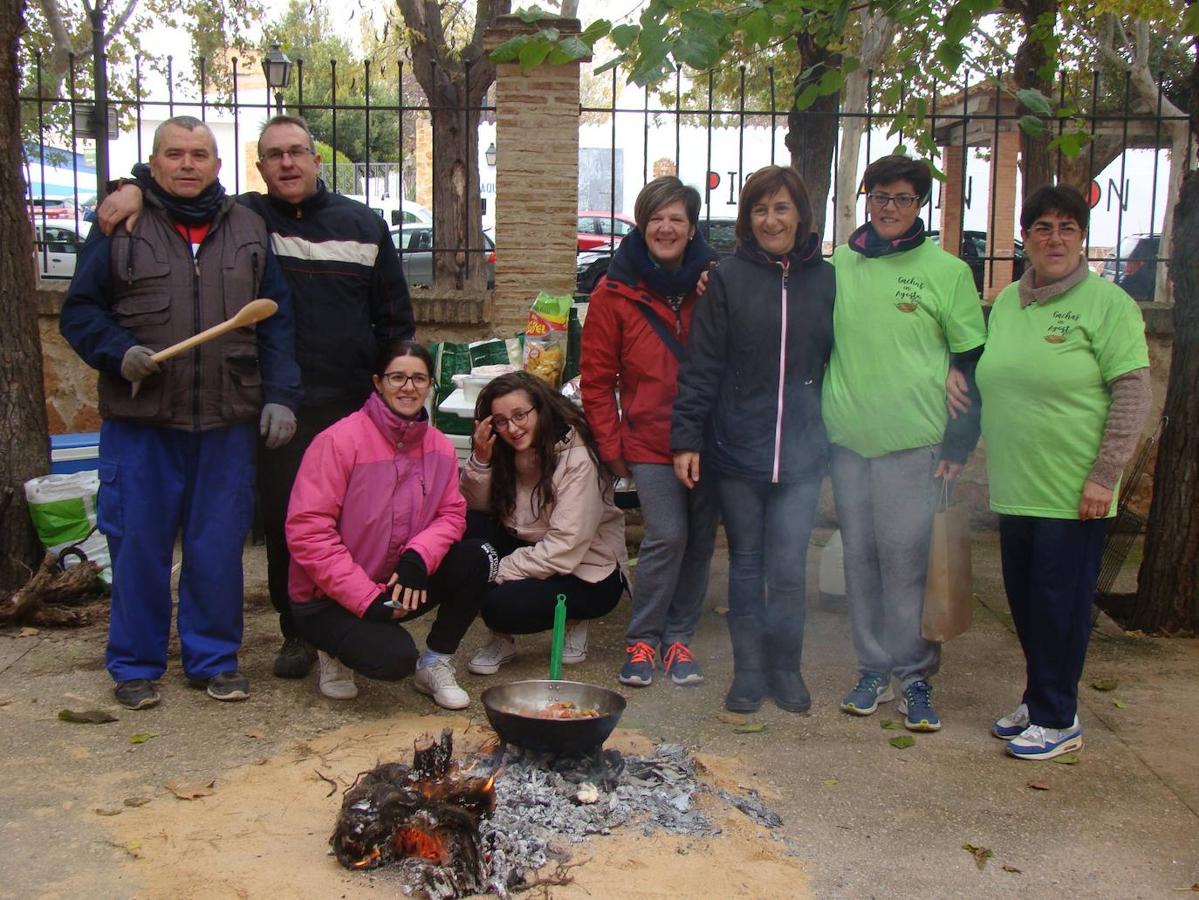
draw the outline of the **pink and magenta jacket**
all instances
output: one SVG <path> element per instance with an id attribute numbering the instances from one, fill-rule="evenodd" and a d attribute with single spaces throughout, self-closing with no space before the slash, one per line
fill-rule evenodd
<path id="1" fill-rule="evenodd" d="M 466 502 L 459 491 L 457 462 L 451 441 L 427 422 L 403 419 L 392 412 L 377 394 L 372 394 L 361 410 L 346 417 L 317 436 L 305 454 L 292 490 L 286 524 L 286 537 L 291 556 L 288 591 L 294 603 L 329 597 L 360 617 L 384 588 L 402 553 L 409 548 L 417 551 L 432 574 L 452 545 L 464 536 Z"/>

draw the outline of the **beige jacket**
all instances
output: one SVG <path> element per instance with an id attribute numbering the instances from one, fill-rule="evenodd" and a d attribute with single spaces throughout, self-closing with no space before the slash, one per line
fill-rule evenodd
<path id="1" fill-rule="evenodd" d="M 624 539 L 624 515 L 614 504 L 612 487 L 601 490 L 596 467 L 583 443 L 573 430 L 557 445 L 558 459 L 553 481 L 556 497 L 553 508 L 533 510 L 530 498 L 538 480 L 535 471 L 518 474 L 514 511 L 501 523 L 520 540 L 530 542 L 532 546 L 520 548 L 500 561 L 497 582 L 547 578 L 558 575 L 573 575 L 590 583 L 602 582 L 617 566 L 627 574 L 627 554 Z M 472 458 L 463 469 L 461 488 L 471 509 L 487 511 L 491 469 L 477 466 Z"/>

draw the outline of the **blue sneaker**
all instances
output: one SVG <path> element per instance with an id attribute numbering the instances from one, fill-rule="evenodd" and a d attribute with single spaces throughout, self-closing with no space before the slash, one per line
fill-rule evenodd
<path id="1" fill-rule="evenodd" d="M 642 641 L 638 641 L 628 645 L 625 650 L 628 658 L 621 668 L 618 679 L 621 683 L 632 686 L 644 687 L 652 683 L 655 666 L 655 649 L 647 643 Z"/>
<path id="2" fill-rule="evenodd" d="M 922 732 L 932 732 L 940 730 L 941 722 L 931 701 L 932 687 L 926 682 L 922 680 L 913 682 L 904 689 L 896 710 L 904 717 L 904 727 L 911 731 Z"/>
<path id="3" fill-rule="evenodd" d="M 1031 724 L 1016 737 L 1008 742 L 1005 749 L 1008 754 L 1019 759 L 1046 760 L 1083 748 L 1082 731 L 1076 714 L 1071 727 L 1064 729 L 1055 729 Z"/>
<path id="4" fill-rule="evenodd" d="M 841 701 L 840 709 L 852 715 L 865 716 L 871 715 L 877 710 L 879 703 L 892 701 L 894 697 L 888 675 L 870 672 L 861 675 L 857 684 Z"/>
<path id="5" fill-rule="evenodd" d="M 663 652 L 663 660 L 664 670 L 674 684 L 685 686 L 695 686 L 703 683 L 704 679 L 701 667 L 694 659 L 688 647 L 680 642 L 674 642 Z"/>
<path id="6" fill-rule="evenodd" d="M 1031 723 L 1027 705 L 1022 703 L 1009 715 L 999 718 L 993 723 L 991 731 L 993 736 L 1006 741 L 1019 736 Z"/>

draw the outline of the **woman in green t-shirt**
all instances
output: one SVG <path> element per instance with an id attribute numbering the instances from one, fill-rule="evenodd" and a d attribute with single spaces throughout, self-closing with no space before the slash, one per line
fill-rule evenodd
<path id="1" fill-rule="evenodd" d="M 1020 759 L 1048 759 L 1082 747 L 1082 732 L 1077 715 L 1077 693 L 1091 628 L 1091 609 L 1108 522 L 1115 513 L 1120 474 L 1133 451 L 1149 407 L 1148 357 L 1142 316 L 1134 301 L 1121 289 L 1091 273 L 1082 254 L 1090 213 L 1082 194 L 1070 186 L 1038 188 L 1026 201 L 1019 217 L 1028 267 L 1021 279 L 997 296 L 989 319 L 987 345 L 977 368 L 992 509 L 999 513 L 1003 576 L 1011 612 L 1027 663 L 1027 679 L 1021 705 L 992 725 L 993 735 L 1007 741 L 1006 752 Z"/>

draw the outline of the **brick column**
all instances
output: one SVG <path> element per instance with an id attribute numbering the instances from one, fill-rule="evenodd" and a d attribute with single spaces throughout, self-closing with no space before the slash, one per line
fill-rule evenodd
<path id="1" fill-rule="evenodd" d="M 498 64 L 496 76 L 496 148 L 496 268 L 492 326 L 496 333 L 505 336 L 524 330 L 529 306 L 540 289 L 553 294 L 572 294 L 575 288 L 577 241 L 579 75 L 580 61 L 558 65 L 542 64 L 523 74 L 518 64 Z M 500 17 L 484 38 L 488 52 L 510 38 L 553 26 L 565 37 L 580 32 L 578 19 L 552 19 L 530 24 L 510 15 Z"/>
<path id="2" fill-rule="evenodd" d="M 962 200 L 964 193 L 963 162 L 967 147 L 959 145 L 952 145 L 944 148 L 942 171 L 946 174 L 946 179 L 941 189 L 941 208 L 940 239 L 942 248 L 956 256 L 960 255 L 962 216 Z"/>
<path id="3" fill-rule="evenodd" d="M 1013 130 L 999 133 L 991 158 L 992 176 L 991 202 L 993 206 L 989 216 L 987 247 L 987 261 L 983 285 L 983 300 L 993 300 L 1002 289 L 1012 282 L 1016 205 L 1018 201 L 1016 188 L 1018 155 L 1020 146 L 1020 131 Z"/>
<path id="4" fill-rule="evenodd" d="M 432 159 L 433 149 L 431 123 L 427 115 L 422 114 L 416 119 L 414 157 L 414 201 L 429 209 L 433 209 Z"/>

